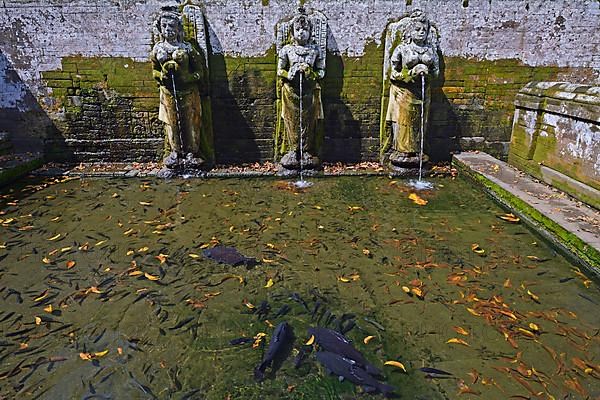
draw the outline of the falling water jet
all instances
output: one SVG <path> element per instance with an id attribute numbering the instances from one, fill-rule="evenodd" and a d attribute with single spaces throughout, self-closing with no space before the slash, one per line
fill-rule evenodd
<path id="1" fill-rule="evenodd" d="M 299 171 L 300 179 L 292 184 L 297 188 L 306 188 L 312 186 L 313 184 L 312 182 L 306 181 L 303 178 L 303 122 L 302 118 L 303 108 L 303 81 L 304 73 L 300 70 L 299 91 L 299 139 L 300 151 L 299 155 L 300 161 Z"/>
<path id="2" fill-rule="evenodd" d="M 425 75 L 421 72 L 421 111 L 420 142 L 419 165 L 419 171 L 418 180 L 411 180 L 408 184 L 412 187 L 418 190 L 427 190 L 433 188 L 433 183 L 426 181 L 422 180 L 423 166 L 424 142 L 424 128 L 425 123 L 424 119 L 425 107 Z"/>

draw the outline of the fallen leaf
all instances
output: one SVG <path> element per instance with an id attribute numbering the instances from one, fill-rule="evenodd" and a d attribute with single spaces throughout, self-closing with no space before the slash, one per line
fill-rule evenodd
<path id="1" fill-rule="evenodd" d="M 273 279 L 269 279 L 264 287 L 267 288 L 269 288 L 274 285 L 274 283 Z"/>
<path id="2" fill-rule="evenodd" d="M 397 361 L 387 361 L 383 364 L 386 365 L 393 366 L 400 369 L 404 372 L 407 373 L 407 371 L 405 367 L 401 362 Z"/>
<path id="3" fill-rule="evenodd" d="M 36 325 L 40 325 L 42 323 L 42 319 L 41 318 L 36 316 L 35 318 L 34 316 L 35 323 Z"/>
<path id="4" fill-rule="evenodd" d="M 447 339 L 446 343 L 451 344 L 460 344 L 466 346 L 470 346 L 467 342 L 461 339 L 456 338 L 452 338 L 448 340 Z"/>
<path id="5" fill-rule="evenodd" d="M 160 264 L 164 264 L 169 256 L 165 254 L 160 253 L 160 254 L 154 257 L 160 261 Z"/>
<path id="6" fill-rule="evenodd" d="M 459 326 L 454 326 L 453 329 L 456 332 L 462 335 L 467 336 L 469 335 L 469 331 Z"/>
<path id="7" fill-rule="evenodd" d="M 423 199 L 420 197 L 415 193 L 411 193 L 408 198 L 414 202 L 416 204 L 422 206 L 426 205 L 428 202 L 428 201 Z"/>
<path id="8" fill-rule="evenodd" d="M 187 255 L 191 258 L 196 259 L 202 257 L 199 255 L 194 253 L 190 253 Z"/>
<path id="9" fill-rule="evenodd" d="M 76 262 L 72 260 L 68 261 L 67 261 L 66 265 L 67 269 L 69 269 L 73 268 L 76 264 Z"/>
<path id="10" fill-rule="evenodd" d="M 365 344 L 368 344 L 371 340 L 375 338 L 376 337 L 371 335 L 366 337 L 363 339 L 363 343 Z"/>
<path id="11" fill-rule="evenodd" d="M 151 206 L 152 204 L 152 202 L 150 202 L 140 201 L 139 204 L 143 206 Z"/>
<path id="12" fill-rule="evenodd" d="M 485 256 L 485 250 L 482 248 L 476 243 L 475 243 L 471 245 L 471 250 L 477 254 L 481 256 Z"/>
<path id="13" fill-rule="evenodd" d="M 58 239 L 63 235 L 59 233 L 60 234 L 57 234 L 47 239 L 49 241 L 54 241 Z"/>
<path id="14" fill-rule="evenodd" d="M 148 280 L 154 281 L 158 281 L 160 278 L 160 277 L 153 275 L 150 274 L 145 272 L 144 275 Z"/>
<path id="15" fill-rule="evenodd" d="M 311 345 L 313 344 L 315 340 L 315 336 L 313 335 L 311 335 L 311 336 L 305 344 L 306 345 Z"/>
<path id="16" fill-rule="evenodd" d="M 48 313 L 52 313 L 53 312 L 53 308 L 51 304 L 49 305 L 48 306 L 43 308 L 44 311 Z"/>
<path id="17" fill-rule="evenodd" d="M 100 352 L 97 352 L 93 353 L 94 358 L 95 357 L 99 357 L 97 358 L 105 356 L 107 353 L 108 355 L 109 350 L 108 349 Z"/>
<path id="18" fill-rule="evenodd" d="M 520 218 L 511 213 L 506 213 L 508 214 L 498 215 L 497 217 L 505 221 L 512 223 L 516 223 L 520 222 Z"/>

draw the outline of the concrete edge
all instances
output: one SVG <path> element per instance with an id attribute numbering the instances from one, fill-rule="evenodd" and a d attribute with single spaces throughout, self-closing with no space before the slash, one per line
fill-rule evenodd
<path id="1" fill-rule="evenodd" d="M 0 170 L 0 187 L 5 186 L 13 182 L 19 178 L 39 168 L 43 165 L 43 160 L 40 156 L 39 158 L 34 158 L 17 164 L 13 166 L 7 167 Z"/>
<path id="2" fill-rule="evenodd" d="M 566 258 L 585 269 L 590 277 L 600 284 L 600 252 L 593 246 L 587 243 L 562 226 L 545 216 L 524 200 L 504 189 L 489 179 L 484 175 L 472 169 L 461 161 L 454 157 L 452 163 L 455 168 L 461 173 L 483 188 L 485 192 L 501 205 L 516 215 L 542 237 L 552 243 Z"/>

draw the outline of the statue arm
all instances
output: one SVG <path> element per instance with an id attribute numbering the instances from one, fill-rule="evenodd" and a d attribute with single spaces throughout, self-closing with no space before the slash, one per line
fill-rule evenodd
<path id="1" fill-rule="evenodd" d="M 278 77 L 286 79 L 289 79 L 289 76 L 287 68 L 289 67 L 289 59 L 285 50 L 285 48 L 282 48 L 278 56 L 277 75 Z"/>
<path id="2" fill-rule="evenodd" d="M 163 85 L 164 73 L 163 75 L 162 67 L 156 57 L 156 55 L 154 51 L 152 51 L 151 56 L 150 56 L 153 68 L 152 75 L 153 73 L 153 78 L 156 80 L 159 85 Z"/>
<path id="3" fill-rule="evenodd" d="M 397 46 L 393 52 L 390 61 L 392 68 L 390 79 L 393 81 L 403 81 L 402 66 L 402 56 L 400 46 Z"/>

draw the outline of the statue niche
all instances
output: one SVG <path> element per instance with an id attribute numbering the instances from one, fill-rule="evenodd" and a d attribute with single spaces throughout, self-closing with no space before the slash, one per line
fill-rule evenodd
<path id="1" fill-rule="evenodd" d="M 415 10 L 411 14 L 388 26 L 386 35 L 384 65 L 384 96 L 382 100 L 382 110 L 386 110 L 382 117 L 380 140 L 381 146 L 380 151 L 381 163 L 399 172 L 411 173 L 423 162 L 428 162 L 426 153 L 421 157 L 421 128 L 426 134 L 430 104 L 431 81 L 439 75 L 439 47 L 437 30 L 420 10 Z"/>
<path id="2" fill-rule="evenodd" d="M 291 19 L 279 23 L 277 27 L 276 46 L 278 55 L 277 74 L 277 103 L 278 121 L 275 134 L 275 161 L 280 163 L 282 174 L 298 169 L 313 170 L 320 168 L 320 151 L 322 140 L 322 121 L 324 117 L 321 99 L 321 88 L 319 82 L 325 76 L 326 56 L 327 20 L 322 13 L 315 11 L 308 15 L 304 8 L 300 8 L 298 14 Z"/>
<path id="3" fill-rule="evenodd" d="M 210 168 L 214 161 L 210 99 L 208 95 L 208 79 L 207 46 L 203 14 L 197 6 L 187 5 L 183 9 L 183 17 L 175 7 L 163 7 L 154 24 L 154 45 L 150 55 L 153 67 L 153 76 L 159 85 L 160 95 L 159 118 L 164 124 L 166 136 L 163 176 L 170 176 L 176 171 L 186 171 Z"/>

